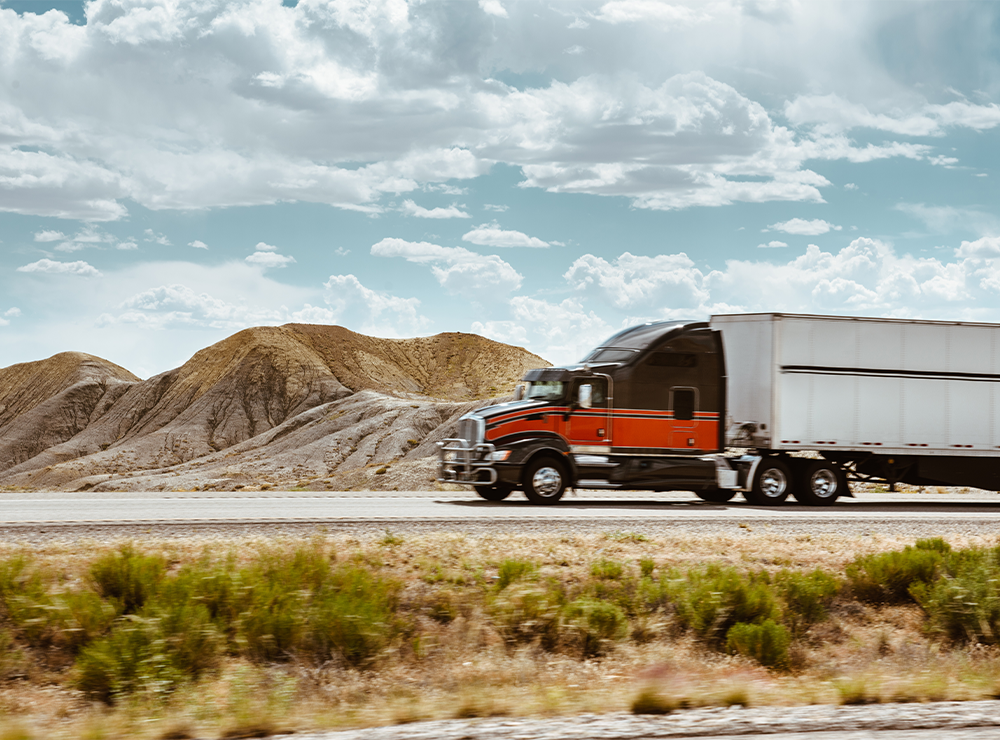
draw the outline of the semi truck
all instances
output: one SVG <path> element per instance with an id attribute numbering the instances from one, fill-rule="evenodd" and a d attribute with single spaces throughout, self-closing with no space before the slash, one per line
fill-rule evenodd
<path id="1" fill-rule="evenodd" d="M 439 443 L 438 481 L 470 485 L 484 500 L 501 501 L 518 489 L 535 505 L 556 504 L 568 488 L 692 492 L 705 501 L 723 503 L 740 493 L 751 505 L 780 506 L 790 495 L 802 504 L 822 506 L 851 495 L 850 481 L 927 486 L 961 486 L 1000 491 L 1000 324 L 768 313 L 712 316 L 708 322 L 651 322 L 620 331 L 589 352 L 579 364 L 529 370 L 515 391 L 515 400 L 472 411 L 459 419 L 457 436 Z"/>

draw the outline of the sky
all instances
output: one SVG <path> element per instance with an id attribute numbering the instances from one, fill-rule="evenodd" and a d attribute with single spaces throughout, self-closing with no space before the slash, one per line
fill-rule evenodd
<path id="1" fill-rule="evenodd" d="M 522 0 L 0 0 L 0 367 L 72 350 L 99 355 L 145 378 L 178 366 L 199 350 L 246 327 L 294 322 L 336 324 L 374 336 L 409 337 L 461 330 L 524 347 L 557 364 L 573 362 L 620 328 L 655 319 L 705 319 L 712 314 L 773 311 L 1000 322 L 1000 2 L 731 0 L 598 0 L 574 2 Z"/>

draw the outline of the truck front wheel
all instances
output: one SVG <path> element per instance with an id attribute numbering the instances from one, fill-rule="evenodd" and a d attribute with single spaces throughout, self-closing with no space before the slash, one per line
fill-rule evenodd
<path id="1" fill-rule="evenodd" d="M 695 491 L 695 494 L 701 499 L 708 502 L 717 503 L 724 503 L 730 501 L 735 495 L 736 491 L 727 489 L 715 488 Z"/>
<path id="2" fill-rule="evenodd" d="M 792 487 L 791 483 L 792 479 L 788 465 L 780 459 L 763 459 L 758 466 L 751 490 L 744 494 L 749 503 L 762 506 L 776 506 L 782 504 L 788 496 Z"/>
<path id="3" fill-rule="evenodd" d="M 794 497 L 801 503 L 814 506 L 825 506 L 832 505 L 840 495 L 845 495 L 848 491 L 848 485 L 843 469 L 824 460 L 817 460 L 806 466 L 798 483 L 793 493 Z"/>
<path id="4" fill-rule="evenodd" d="M 558 460 L 550 456 L 538 457 L 528 465 L 524 472 L 523 487 L 526 498 L 535 505 L 551 505 L 557 503 L 561 498 L 567 486 L 567 479 L 566 466 Z"/>
<path id="5" fill-rule="evenodd" d="M 504 500 L 511 494 L 513 487 L 507 484 L 498 484 L 491 485 L 478 485 L 474 486 L 476 493 L 483 499 L 496 502 Z"/>

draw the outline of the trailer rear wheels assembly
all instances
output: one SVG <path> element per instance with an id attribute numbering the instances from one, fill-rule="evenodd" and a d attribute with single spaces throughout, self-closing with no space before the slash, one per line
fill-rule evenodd
<path id="1" fill-rule="evenodd" d="M 538 457 L 529 464 L 524 473 L 524 492 L 527 499 L 535 505 L 551 505 L 557 503 L 561 498 L 567 486 L 567 479 L 566 466 L 558 460 L 550 456 Z"/>
<path id="2" fill-rule="evenodd" d="M 697 491 L 694 492 L 699 498 L 705 501 L 715 503 L 724 503 L 730 501 L 736 494 L 735 490 L 715 488 Z"/>
<path id="3" fill-rule="evenodd" d="M 823 506 L 832 505 L 838 497 L 848 493 L 848 485 L 844 471 L 839 467 L 825 460 L 816 460 L 805 466 L 793 494 L 798 501 L 804 504 L 816 506 Z"/>
<path id="4" fill-rule="evenodd" d="M 780 459 L 763 459 L 758 466 L 752 488 L 744 494 L 748 502 L 755 505 L 772 506 L 781 505 L 791 492 L 792 484 L 792 477 L 788 465 Z"/>
<path id="5" fill-rule="evenodd" d="M 495 484 L 493 485 L 480 485 L 474 486 L 476 493 L 483 499 L 496 502 L 504 500 L 510 495 L 513 490 L 512 486 L 505 484 Z"/>

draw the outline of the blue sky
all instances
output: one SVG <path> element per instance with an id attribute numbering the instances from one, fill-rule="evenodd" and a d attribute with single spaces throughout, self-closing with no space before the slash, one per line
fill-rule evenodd
<path id="1" fill-rule="evenodd" d="M 247 326 L 293 322 L 334 323 L 377 336 L 407 336 L 465 330 L 526 347 L 554 362 L 569 362 L 624 325 L 660 318 L 700 318 L 729 311 L 784 311 L 1000 321 L 1000 4 L 989 2 L 798 2 L 794 0 L 596 0 L 592 2 L 343 0 L 93 0 L 0 0 L 0 367 L 72 349 L 100 355 L 146 377 L 179 365 L 196 351 Z"/>

